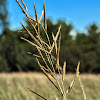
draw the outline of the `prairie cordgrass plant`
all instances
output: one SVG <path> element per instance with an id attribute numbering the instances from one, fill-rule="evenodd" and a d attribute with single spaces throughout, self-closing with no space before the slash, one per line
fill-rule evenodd
<path id="1" fill-rule="evenodd" d="M 70 86 L 64 86 L 64 82 L 66 71 L 66 63 L 65 61 L 62 67 L 61 67 L 59 63 L 59 58 L 60 48 L 61 34 L 60 29 L 61 31 L 61 24 L 58 28 L 58 30 L 55 36 L 53 32 L 52 35 L 52 40 L 50 40 L 50 37 L 48 35 L 47 25 L 46 18 L 46 13 L 45 2 L 43 5 L 43 10 L 41 15 L 38 20 L 37 10 L 36 9 L 35 3 L 33 3 L 34 7 L 35 14 L 35 18 L 31 18 L 28 13 L 27 8 L 23 0 L 21 0 L 21 3 L 17 0 L 16 1 L 24 14 L 25 14 L 33 28 L 34 31 L 35 29 L 35 33 L 34 34 L 29 30 L 20 22 L 25 32 L 25 33 L 29 34 L 29 35 L 32 39 L 32 41 L 29 40 L 23 37 L 20 38 L 30 44 L 36 48 L 38 52 L 37 54 L 34 54 L 30 52 L 27 53 L 35 57 L 36 61 L 37 61 L 38 65 L 43 72 L 44 74 L 47 78 L 58 91 L 61 96 L 62 96 L 62 100 L 67 100 L 67 97 L 71 95 L 73 89 L 76 82 L 76 79 L 79 79 L 80 84 L 83 92 L 83 96 L 84 100 L 86 100 L 86 97 L 84 89 L 81 81 L 79 77 L 79 69 L 80 63 L 79 61 L 76 69 L 76 73 L 75 76 L 70 84 Z M 28 87 L 27 87 L 31 92 L 35 94 L 41 98 L 45 100 L 49 100 L 45 97 L 44 97 L 40 94 L 35 91 L 34 91 Z M 41 33 L 40 31 L 40 27 L 42 27 L 44 31 L 44 33 Z M 43 38 L 41 34 L 45 34 L 47 42 L 44 38 Z M 54 98 L 57 100 L 59 97 Z M 41 20 L 43 16 L 43 21 L 41 21 Z M 41 61 L 43 62 L 41 65 Z"/>

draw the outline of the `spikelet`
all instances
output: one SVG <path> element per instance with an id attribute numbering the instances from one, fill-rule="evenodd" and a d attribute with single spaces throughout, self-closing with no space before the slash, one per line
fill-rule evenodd
<path id="1" fill-rule="evenodd" d="M 66 62 L 64 62 L 63 69 L 62 77 L 62 81 L 64 81 L 65 76 L 66 72 Z"/>
<path id="2" fill-rule="evenodd" d="M 46 20 L 46 12 L 45 3 L 45 1 L 43 5 L 44 11 L 44 26 L 46 31 L 47 31 L 47 27 Z"/>
<path id="3" fill-rule="evenodd" d="M 27 8 L 23 0 L 21 0 L 22 3 L 25 9 L 27 10 Z"/>
<path id="4" fill-rule="evenodd" d="M 59 34 L 58 46 L 57 50 L 57 54 L 56 61 L 57 59 L 56 64 L 56 70 L 58 66 L 58 71 L 60 71 L 59 64 L 59 58 L 60 46 L 61 34 Z"/>
<path id="5" fill-rule="evenodd" d="M 35 13 L 36 22 L 38 22 L 38 18 L 36 9 L 35 4 L 33 1 Z"/>
<path id="6" fill-rule="evenodd" d="M 41 16 L 40 16 L 38 21 L 40 22 L 40 20 L 41 20 L 44 13 L 44 9 L 41 14 Z"/>

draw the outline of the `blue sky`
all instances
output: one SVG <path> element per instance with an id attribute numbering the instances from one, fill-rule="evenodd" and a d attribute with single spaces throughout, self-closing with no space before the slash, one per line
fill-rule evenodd
<path id="1" fill-rule="evenodd" d="M 74 35 L 74 31 L 77 31 L 84 32 L 87 26 L 93 23 L 97 23 L 100 27 L 100 0 L 61 0 L 63 1 L 59 0 L 35 0 L 34 1 L 36 5 L 38 15 L 40 15 L 43 9 L 43 2 L 45 1 L 46 5 L 46 12 L 47 18 L 52 18 L 52 19 L 55 23 L 58 19 L 62 19 L 64 20 L 68 23 L 72 23 L 74 27 L 73 33 Z M 9 15 L 8 19 L 10 22 L 10 29 L 16 29 L 21 28 L 21 26 L 19 22 L 20 21 L 24 23 L 25 25 L 25 16 L 22 12 L 21 14 L 21 9 L 19 7 L 16 2 L 16 0 L 8 0 L 8 9 Z M 27 5 L 28 11 L 31 16 L 35 16 L 34 15 L 33 0 L 24 0 L 25 4 Z M 20 1 L 22 0 L 18 0 Z"/>

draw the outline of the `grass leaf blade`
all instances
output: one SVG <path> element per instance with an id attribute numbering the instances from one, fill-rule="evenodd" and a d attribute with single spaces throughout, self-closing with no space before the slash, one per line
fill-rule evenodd
<path id="1" fill-rule="evenodd" d="M 33 93 L 37 95 L 43 99 L 45 100 L 49 100 L 47 99 L 36 92 L 29 88 L 26 88 L 29 90 Z"/>

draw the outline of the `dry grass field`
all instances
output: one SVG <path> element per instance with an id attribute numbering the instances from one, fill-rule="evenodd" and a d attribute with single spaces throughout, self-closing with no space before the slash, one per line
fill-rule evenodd
<path id="1" fill-rule="evenodd" d="M 13 73 L 9 74 L 4 73 L 0 74 L 0 100 L 41 100 L 41 98 L 30 92 L 27 88 L 28 87 L 39 93 L 44 96 L 50 100 L 57 100 L 54 98 L 58 98 L 58 100 L 61 100 L 61 96 L 54 87 L 45 76 L 41 73 Z M 87 96 L 87 100 L 100 100 L 100 75 L 93 75 L 87 74 L 83 74 L 81 75 L 80 76 L 81 80 L 85 89 L 86 94 Z M 83 96 L 81 88 L 79 84 L 79 81 L 77 80 L 73 91 L 71 95 L 72 96 L 68 96 L 68 100 L 83 100 Z M 66 87 L 67 88 L 72 80 L 74 76 L 73 74 L 69 74 L 65 76 L 65 80 L 64 84 Z"/>

